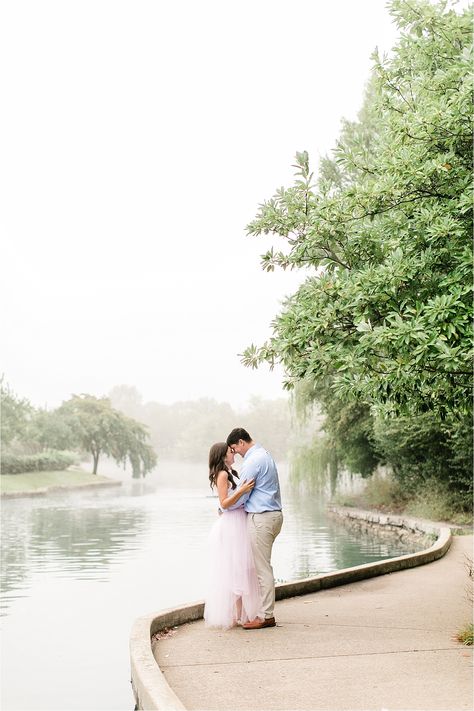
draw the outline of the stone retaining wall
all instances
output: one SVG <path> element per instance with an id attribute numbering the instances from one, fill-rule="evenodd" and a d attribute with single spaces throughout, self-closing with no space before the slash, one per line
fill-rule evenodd
<path id="1" fill-rule="evenodd" d="M 276 588 L 276 596 L 277 600 L 315 592 L 319 590 L 350 583 L 376 576 L 426 564 L 445 555 L 451 544 L 451 529 L 440 524 L 397 516 L 333 506 L 330 510 L 333 514 L 370 525 L 387 527 L 391 529 L 424 536 L 433 541 L 432 545 L 418 552 L 315 576 L 307 579 L 278 584 Z M 158 637 L 174 627 L 203 618 L 204 603 L 200 601 L 194 603 L 141 617 L 134 623 L 130 638 L 131 676 L 132 686 L 136 701 L 136 709 L 143 711 L 184 711 L 185 707 L 167 683 L 156 661 L 152 650 L 153 638 Z"/>
<path id="2" fill-rule="evenodd" d="M 367 512 L 348 508 L 333 506 L 328 509 L 328 513 L 337 518 L 342 525 L 350 531 L 360 536 L 368 536 L 373 540 L 392 542 L 396 541 L 400 548 L 400 553 L 404 552 L 408 553 L 430 547 L 438 535 L 437 530 L 429 531 L 420 528 L 414 520 L 399 516 L 392 521 L 393 516 L 389 516 L 375 512 L 369 516 Z M 380 520 L 381 515 L 385 518 Z"/>

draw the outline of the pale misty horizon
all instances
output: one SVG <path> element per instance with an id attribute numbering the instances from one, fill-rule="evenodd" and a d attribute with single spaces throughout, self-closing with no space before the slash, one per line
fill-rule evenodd
<path id="1" fill-rule="evenodd" d="M 355 119 L 361 106 L 374 48 L 389 52 L 397 37 L 384 1 L 282 2 L 98 2 L 66 3 L 54 1 L 3 4 L 1 30 L 2 152 L 3 318 L 1 371 L 14 391 L 39 406 L 55 407 L 74 393 L 107 394 L 113 386 L 124 384 L 136 387 L 145 400 L 165 403 L 209 397 L 241 407 L 254 395 L 269 398 L 282 397 L 282 371 L 244 369 L 238 356 L 251 343 L 261 344 L 270 334 L 270 324 L 285 296 L 295 291 L 305 273 L 263 273 L 259 256 L 277 241 L 246 237 L 245 228 L 261 204 L 281 186 L 292 184 L 295 151 L 308 150 L 314 171 L 320 158 L 334 147 L 343 118 Z"/>

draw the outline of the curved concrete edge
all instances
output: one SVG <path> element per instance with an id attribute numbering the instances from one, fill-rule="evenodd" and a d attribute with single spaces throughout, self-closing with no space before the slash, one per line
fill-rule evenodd
<path id="1" fill-rule="evenodd" d="M 276 600 L 314 592 L 319 590 L 359 581 L 365 579 L 406 569 L 433 562 L 446 554 L 452 542 L 452 535 L 450 527 L 439 525 L 435 523 L 385 514 L 380 514 L 359 510 L 350 510 L 339 507 L 331 507 L 331 513 L 380 525 L 404 528 L 415 533 L 437 536 L 433 545 L 426 549 L 401 556 L 343 569 L 339 571 L 318 575 L 313 577 L 288 583 L 283 583 L 276 586 Z"/>
<path id="2" fill-rule="evenodd" d="M 204 610 L 204 602 L 200 601 L 179 607 L 166 610 L 139 618 L 135 622 L 132 628 L 130 639 L 131 681 L 137 709 L 166 711 L 182 711 L 186 708 L 169 686 L 157 663 L 153 654 L 151 639 L 157 633 L 202 618 Z"/>
<path id="3" fill-rule="evenodd" d="M 280 583 L 275 586 L 277 600 L 306 594 L 333 587 L 359 581 L 364 579 L 426 564 L 439 559 L 447 553 L 452 541 L 451 527 L 431 522 L 397 516 L 341 507 L 331 507 L 332 512 L 339 515 L 384 526 L 392 526 L 437 537 L 432 546 L 419 552 L 349 568 L 288 583 Z M 132 687 L 136 702 L 136 709 L 143 711 L 186 711 L 186 708 L 168 684 L 153 654 L 151 639 L 155 633 L 203 618 L 204 601 L 194 603 L 148 615 L 137 619 L 132 628 L 130 640 L 131 674 Z"/>

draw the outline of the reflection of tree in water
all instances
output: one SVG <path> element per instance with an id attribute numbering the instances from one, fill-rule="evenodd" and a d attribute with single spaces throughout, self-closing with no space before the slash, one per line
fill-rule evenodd
<path id="1" fill-rule="evenodd" d="M 400 532 L 381 527 L 364 525 L 363 521 L 359 524 L 336 516 L 330 518 L 330 524 L 333 532 L 329 534 L 333 544 L 332 552 L 337 568 L 343 568 L 402 555 L 420 550 L 426 547 L 426 541 L 421 537 L 400 537 Z"/>
<path id="2" fill-rule="evenodd" d="M 108 506 L 106 499 L 101 506 L 38 506 L 29 507 L 12 502 L 12 506 L 2 506 L 2 545 L 1 588 L 3 596 L 20 588 L 32 573 L 67 573 L 68 577 L 106 579 L 109 566 L 118 553 L 124 549 L 136 548 L 139 544 L 133 542 L 137 533 L 144 530 L 148 514 L 146 510 L 132 507 Z"/>
<path id="3" fill-rule="evenodd" d="M 37 510 L 32 518 L 31 526 L 32 548 L 36 556 L 50 555 L 52 549 L 62 554 L 61 558 L 66 558 L 73 569 L 84 571 L 109 564 L 113 556 L 125 546 L 130 547 L 130 543 L 136 534 L 142 527 L 146 514 L 143 510 L 137 509 L 91 507 L 74 509 L 67 508 L 43 510 Z"/>
<path id="4" fill-rule="evenodd" d="M 25 523 L 25 516 L 19 515 L 10 511 L 8 506 L 2 505 L 1 530 L 2 551 L 1 560 L 0 585 L 2 596 L 1 609 L 3 613 L 4 606 L 3 597 L 7 595 L 10 591 L 20 587 L 27 576 L 28 572 L 26 562 L 28 559 L 28 540 L 27 529 Z"/>

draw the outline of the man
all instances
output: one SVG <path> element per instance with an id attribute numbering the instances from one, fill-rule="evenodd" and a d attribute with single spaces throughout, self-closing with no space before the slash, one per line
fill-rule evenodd
<path id="1" fill-rule="evenodd" d="M 259 583 L 263 618 L 258 617 L 254 620 L 243 624 L 244 629 L 258 629 L 275 626 L 274 610 L 275 598 L 275 586 L 271 561 L 272 546 L 281 529 L 283 520 L 278 472 L 273 458 L 262 446 L 254 442 L 246 430 L 242 428 L 234 428 L 227 438 L 227 445 L 236 453 L 243 457 L 243 464 L 240 474 L 241 482 L 250 479 L 255 479 L 254 489 L 240 498 L 237 505 L 244 505 L 247 515 L 247 524 Z"/>

